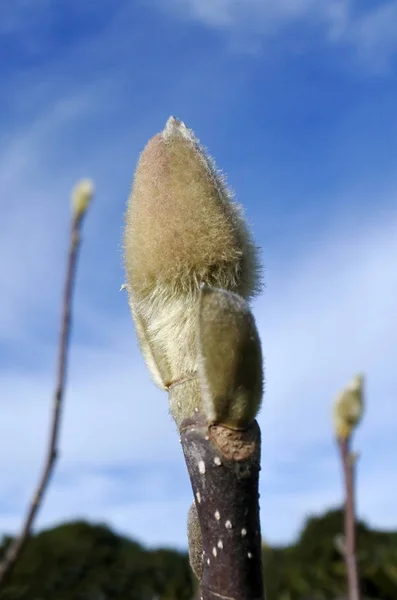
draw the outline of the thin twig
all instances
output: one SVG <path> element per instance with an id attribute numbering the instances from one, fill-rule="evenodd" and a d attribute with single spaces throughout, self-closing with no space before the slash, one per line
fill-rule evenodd
<path id="1" fill-rule="evenodd" d="M 338 441 L 342 462 L 345 486 L 345 509 L 344 518 L 345 540 L 345 550 L 344 554 L 347 572 L 348 588 L 348 594 L 349 600 L 360 600 L 359 580 L 358 573 L 356 555 L 356 528 L 355 505 L 355 474 L 354 470 L 355 462 L 354 457 L 350 451 L 350 446 L 351 436 L 344 438 L 339 438 Z"/>
<path id="2" fill-rule="evenodd" d="M 75 278 L 79 245 L 80 245 L 80 231 L 83 215 L 75 213 L 72 220 L 65 286 L 63 299 L 61 321 L 61 330 L 59 340 L 59 349 L 56 384 L 53 397 L 52 418 L 47 454 L 43 469 L 20 533 L 12 542 L 7 551 L 3 560 L 0 564 L 0 587 L 4 585 L 9 578 L 17 561 L 29 538 L 34 521 L 53 471 L 57 457 L 58 451 L 57 446 L 60 426 L 62 403 L 64 395 L 66 378 L 69 341 L 70 336 L 72 296 Z"/>

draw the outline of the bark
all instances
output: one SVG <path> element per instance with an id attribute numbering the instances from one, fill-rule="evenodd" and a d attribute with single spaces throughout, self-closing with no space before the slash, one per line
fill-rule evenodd
<path id="1" fill-rule="evenodd" d="M 341 438 L 338 441 L 342 461 L 345 487 L 345 509 L 344 518 L 345 540 L 345 554 L 344 552 L 347 574 L 349 600 L 360 600 L 359 580 L 356 555 L 356 527 L 355 504 L 355 460 L 350 451 L 350 443 L 351 437 Z"/>
<path id="2" fill-rule="evenodd" d="M 183 421 L 181 429 L 181 442 L 193 490 L 201 530 L 203 553 L 203 565 L 199 597 L 203 600 L 213 600 L 221 598 L 233 600 L 263 600 L 264 597 L 258 487 L 260 466 L 260 429 L 256 421 L 246 431 L 236 431 L 221 425 L 208 425 L 203 417 L 198 414 L 193 418 Z"/>

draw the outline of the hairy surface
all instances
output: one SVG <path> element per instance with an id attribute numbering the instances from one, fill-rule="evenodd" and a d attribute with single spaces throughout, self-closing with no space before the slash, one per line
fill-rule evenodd
<path id="1" fill-rule="evenodd" d="M 182 122 L 170 117 L 163 132 L 150 140 L 140 157 L 126 214 L 125 244 L 125 262 L 129 299 L 142 351 L 155 382 L 162 388 L 167 388 L 176 381 L 195 372 L 197 368 L 196 318 L 201 283 L 230 290 L 248 299 L 260 290 L 260 270 L 257 252 L 238 205 L 234 202 L 225 182 L 192 133 Z"/>
<path id="2" fill-rule="evenodd" d="M 238 295 L 227 291 L 203 286 L 201 293 L 198 318 L 198 372 L 201 389 L 203 411 L 209 423 L 221 423 L 235 429 L 245 429 L 256 417 L 262 400 L 263 384 L 262 354 L 260 341 L 253 316 L 246 302 Z"/>
<path id="3" fill-rule="evenodd" d="M 202 397 L 199 380 L 197 376 L 192 376 L 192 377 L 182 381 L 169 389 L 169 408 L 179 430 L 181 429 L 182 424 L 185 419 L 190 417 L 197 413 L 204 414 L 203 408 Z"/>

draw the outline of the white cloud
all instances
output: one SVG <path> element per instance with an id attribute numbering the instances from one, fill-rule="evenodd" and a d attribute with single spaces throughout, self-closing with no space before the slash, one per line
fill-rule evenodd
<path id="1" fill-rule="evenodd" d="M 171 10 L 179 17 L 196 21 L 213 28 L 219 29 L 229 33 L 236 38 L 245 40 L 245 45 L 240 43 L 238 47 L 252 48 L 253 41 L 265 40 L 294 25 L 310 27 L 313 31 L 318 30 L 330 44 L 336 44 L 352 49 L 359 59 L 372 68 L 385 68 L 396 53 L 397 45 L 397 0 L 384 1 L 375 7 L 363 9 L 356 3 L 346 0 L 272 0 L 265 2 L 258 0 L 172 0 L 167 5 L 167 10 Z M 154 0 L 157 6 L 165 10 L 165 6 Z"/>
<path id="2" fill-rule="evenodd" d="M 130 535 L 143 543 L 155 546 L 162 545 L 166 546 L 175 545 L 185 549 L 186 543 L 186 513 L 191 497 L 187 494 L 165 494 L 164 489 L 170 488 L 170 482 L 164 484 L 166 473 L 148 471 L 143 475 L 132 470 L 121 477 L 101 472 L 84 472 L 76 473 L 66 478 L 57 477 L 49 488 L 44 503 L 44 509 L 39 516 L 36 529 L 53 526 L 64 521 L 66 513 L 69 520 L 88 519 L 92 522 L 109 524 L 123 535 Z M 8 508 L 0 503 L 0 532 L 18 531 L 26 506 L 19 506 L 17 511 L 10 501 Z M 142 492 L 137 498 L 137 490 Z"/>
<path id="3" fill-rule="evenodd" d="M 274 44 L 278 34 L 285 32 L 289 35 L 302 30 L 307 41 L 309 32 L 319 34 L 329 45 L 343 48 L 369 69 L 383 71 L 389 67 L 395 56 L 397 48 L 397 0 L 383 0 L 375 5 L 363 8 L 357 0 L 171 0 L 167 2 L 153 0 L 148 4 L 165 13 L 170 13 L 183 20 L 194 21 L 229 34 L 234 49 L 250 51 L 269 41 Z M 15 0 L 11 3 L 0 3 L 0 35 L 11 38 L 32 55 L 50 51 L 55 38 L 54 27 L 62 13 L 47 0 L 38 0 L 33 4 L 26 0 Z M 101 47 L 110 43 L 107 36 L 111 34 L 112 42 L 130 34 L 124 29 L 125 23 L 136 20 L 129 2 L 121 2 L 116 8 L 110 1 L 106 0 L 98 8 L 72 1 L 69 12 L 81 20 L 108 24 L 104 28 L 100 27 L 96 35 L 88 34 L 83 46 L 92 38 L 93 42 Z"/>
<path id="4" fill-rule="evenodd" d="M 215 27 L 237 28 L 243 26 L 255 30 L 270 32 L 284 23 L 302 19 L 322 22 L 330 26 L 343 17 L 347 8 L 347 0 L 333 0 L 329 2 L 322 0 L 271 0 L 267 2 L 256 0 L 173 0 L 170 6 L 181 14 Z"/>
<path id="5" fill-rule="evenodd" d="M 340 500 L 340 476 L 331 429 L 330 412 L 332 400 L 354 373 L 362 371 L 367 375 L 366 414 L 354 444 L 363 457 L 359 464 L 359 514 L 375 525 L 396 527 L 397 513 L 385 490 L 388 486 L 397 485 L 397 480 L 392 458 L 397 450 L 393 424 L 397 418 L 397 383 L 394 364 L 397 344 L 397 315 L 394 308 L 397 289 L 394 260 L 397 250 L 397 223 L 395 216 L 386 222 L 383 214 L 381 219 L 373 218 L 371 224 L 354 222 L 354 233 L 333 231 L 326 239 L 311 240 L 310 246 L 316 253 L 302 257 L 282 273 L 275 274 L 268 268 L 268 288 L 263 300 L 257 309 L 266 360 L 267 388 L 261 420 L 263 431 L 263 460 L 266 477 L 263 488 L 268 491 L 277 486 L 282 476 L 292 478 L 287 490 L 294 502 L 296 479 L 291 474 L 300 472 L 306 498 L 323 496 L 323 508 Z M 302 516 L 314 503 L 308 502 L 306 507 L 295 508 L 292 514 Z M 276 494 L 275 504 L 284 500 Z M 286 461 L 289 468 L 282 468 Z"/>

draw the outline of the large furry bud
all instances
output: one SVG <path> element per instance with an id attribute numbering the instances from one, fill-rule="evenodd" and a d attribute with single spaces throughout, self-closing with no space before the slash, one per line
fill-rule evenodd
<path id="1" fill-rule="evenodd" d="M 155 382 L 166 390 L 170 385 L 194 374 L 197 368 L 197 311 L 202 283 L 232 291 L 247 299 L 253 296 L 260 288 L 257 252 L 243 218 L 240 207 L 234 202 L 224 180 L 191 131 L 181 122 L 171 116 L 162 132 L 150 140 L 140 157 L 127 210 L 124 244 L 129 300 L 141 348 Z"/>

